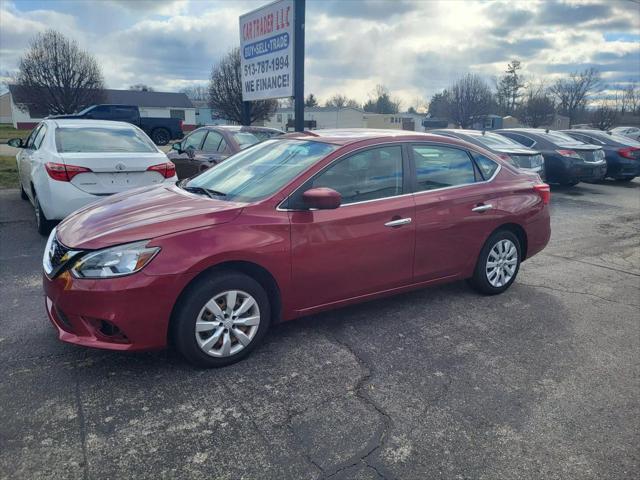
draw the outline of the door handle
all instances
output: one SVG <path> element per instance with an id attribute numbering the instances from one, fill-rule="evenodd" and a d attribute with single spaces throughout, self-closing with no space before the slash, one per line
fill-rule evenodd
<path id="1" fill-rule="evenodd" d="M 489 204 L 481 204 L 483 205 L 479 205 L 473 208 L 472 209 L 473 212 L 484 212 L 493 209 L 493 205 Z"/>
<path id="2" fill-rule="evenodd" d="M 402 219 L 393 220 L 388 222 L 383 225 L 386 227 L 396 227 L 404 225 L 409 224 L 412 222 L 412 218 L 400 218 Z"/>

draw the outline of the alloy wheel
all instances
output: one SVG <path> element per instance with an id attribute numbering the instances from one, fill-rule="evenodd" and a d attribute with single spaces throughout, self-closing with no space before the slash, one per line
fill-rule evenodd
<path id="1" fill-rule="evenodd" d="M 248 293 L 238 290 L 229 290 L 216 295 L 208 301 L 198 314 L 195 325 L 195 334 L 197 343 L 200 349 L 208 355 L 216 357 L 227 357 L 237 354 L 251 343 L 258 330 L 260 322 L 260 312 L 257 301 Z"/>
<path id="2" fill-rule="evenodd" d="M 518 262 L 518 251 L 514 243 L 508 239 L 502 239 L 495 244 L 490 251 L 488 256 L 485 268 L 487 279 L 492 286 L 496 288 L 502 287 L 510 281 L 515 274 Z"/>

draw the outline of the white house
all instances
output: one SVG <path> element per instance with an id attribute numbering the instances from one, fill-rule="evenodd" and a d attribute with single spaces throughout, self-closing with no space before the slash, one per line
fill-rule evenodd
<path id="1" fill-rule="evenodd" d="M 335 107 L 305 107 L 304 114 L 305 123 L 311 125 L 307 128 L 317 129 L 338 128 L 360 128 L 365 127 L 363 116 L 363 111 L 359 109 L 348 107 L 339 108 Z M 279 129 L 286 131 L 288 125 L 293 128 L 294 108 L 278 108 L 272 117 L 264 121 L 264 126 Z"/>
<path id="2" fill-rule="evenodd" d="M 184 93 L 146 91 L 105 89 L 106 104 L 134 105 L 138 106 L 142 117 L 178 118 L 183 120 L 183 130 L 187 131 L 196 127 L 196 108 Z M 15 85 L 9 85 L 9 90 L 0 96 L 0 109 L 1 123 L 12 123 L 15 128 L 26 129 L 32 128 L 47 115 L 26 104 L 22 88 Z"/>

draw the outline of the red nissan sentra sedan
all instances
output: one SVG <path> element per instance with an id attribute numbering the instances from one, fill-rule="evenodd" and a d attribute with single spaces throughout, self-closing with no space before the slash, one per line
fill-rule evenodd
<path id="1" fill-rule="evenodd" d="M 252 146 L 196 177 L 173 185 L 147 187 L 116 195 L 71 214 L 50 234 L 43 259 L 46 308 L 61 340 L 85 346 L 117 350 L 141 350 L 163 348 L 171 341 L 190 362 L 205 367 L 225 366 L 246 356 L 263 338 L 270 324 L 325 310 L 438 283 L 467 279 L 474 288 L 485 294 L 500 294 L 514 282 L 521 262 L 542 250 L 550 239 L 549 188 L 535 173 L 520 171 L 482 148 L 451 138 L 412 132 L 364 130 L 328 130 L 287 135 Z"/>

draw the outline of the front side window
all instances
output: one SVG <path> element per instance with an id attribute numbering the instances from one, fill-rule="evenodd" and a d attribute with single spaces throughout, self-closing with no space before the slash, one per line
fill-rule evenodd
<path id="1" fill-rule="evenodd" d="M 342 204 L 346 204 L 395 196 L 403 194 L 402 146 L 390 146 L 365 150 L 339 161 L 313 179 L 310 188 L 323 187 L 331 188 L 339 192 L 342 196 Z"/>
<path id="2" fill-rule="evenodd" d="M 33 147 L 35 150 L 39 149 L 42 144 L 43 141 L 47 130 L 47 128 L 45 124 L 43 124 L 39 130 L 34 140 Z"/>
<path id="3" fill-rule="evenodd" d="M 74 128 L 62 127 L 56 129 L 55 136 L 57 151 L 61 153 L 68 153 L 83 152 L 87 153 L 110 152 L 130 152 L 134 153 L 153 152 L 157 152 L 156 148 L 150 140 L 141 132 L 133 128 L 112 128 L 90 127 Z"/>
<path id="4" fill-rule="evenodd" d="M 412 148 L 415 161 L 417 181 L 417 191 L 423 191 L 473 183 L 475 182 L 475 172 L 471 158 L 466 151 L 454 148 L 425 145 L 414 145 Z"/>
<path id="5" fill-rule="evenodd" d="M 337 146 L 320 142 L 286 139 L 288 140 L 268 140 L 247 148 L 190 180 L 182 186 L 186 188 L 199 188 L 204 189 L 224 200 L 244 202 L 251 202 L 268 197 L 282 188 L 297 176 L 320 160 L 336 150 Z"/>
<path id="6" fill-rule="evenodd" d="M 182 150 L 187 150 L 188 148 L 192 148 L 198 150 L 208 130 L 202 129 L 204 130 L 196 130 L 186 138 L 183 142 L 182 146 Z"/>
<path id="7" fill-rule="evenodd" d="M 26 148 L 29 149 L 33 149 L 34 147 L 34 143 L 35 139 L 40 131 L 44 126 L 44 124 L 40 124 L 33 129 L 28 138 L 26 142 Z"/>

